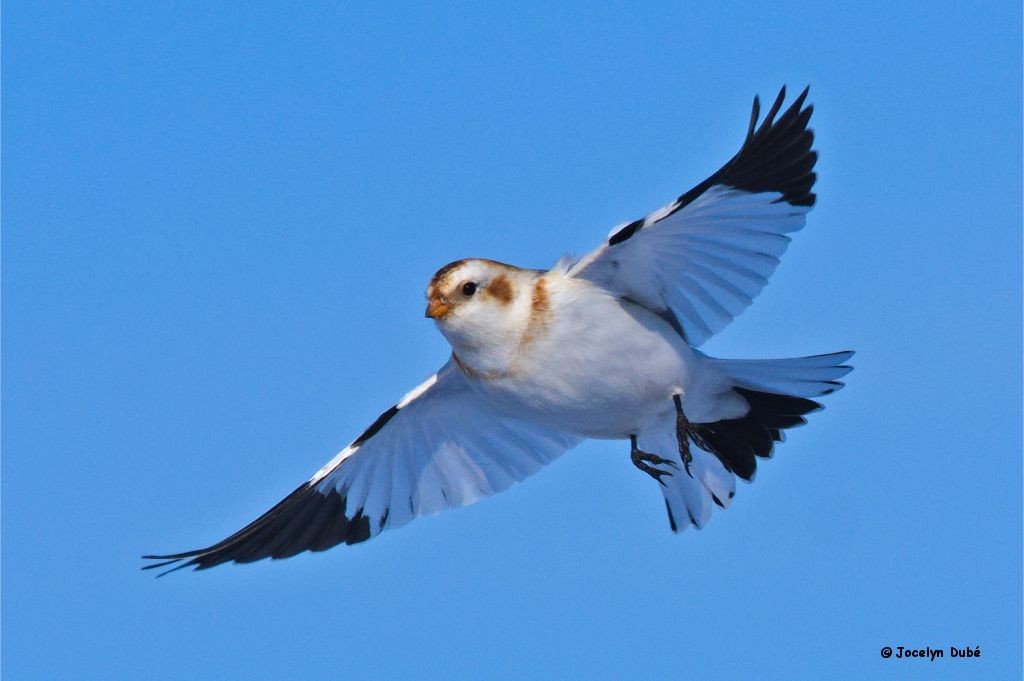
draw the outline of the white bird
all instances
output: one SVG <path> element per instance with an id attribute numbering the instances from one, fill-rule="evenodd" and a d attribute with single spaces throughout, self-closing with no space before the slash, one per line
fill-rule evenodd
<path id="1" fill-rule="evenodd" d="M 785 429 L 805 423 L 805 415 L 822 407 L 810 399 L 840 389 L 852 352 L 773 360 L 722 360 L 705 355 L 695 348 L 727 325 L 760 293 L 815 201 L 813 134 L 807 127 L 813 106 L 804 107 L 807 89 L 775 120 L 786 95 L 783 88 L 761 124 L 757 97 L 741 150 L 716 173 L 660 210 L 614 229 L 604 243 L 580 260 L 561 260 L 549 271 L 528 270 L 485 259 L 461 259 L 440 269 L 428 283 L 426 312 L 452 346 L 451 358 L 439 371 L 388 409 L 348 446 L 278 504 L 238 532 L 207 548 L 144 558 L 164 561 L 146 566 L 203 569 L 231 561 L 243 563 L 358 543 L 418 517 L 469 504 L 521 481 L 585 438 L 629 439 L 632 462 L 660 483 L 672 531 L 707 524 L 714 506 L 727 507 L 734 495 L 736 477 L 751 481 L 758 457 L 769 457 Z"/>

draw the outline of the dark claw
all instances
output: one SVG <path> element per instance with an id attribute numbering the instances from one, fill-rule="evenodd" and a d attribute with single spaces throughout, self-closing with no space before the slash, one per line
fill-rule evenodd
<path id="1" fill-rule="evenodd" d="M 676 430 L 679 453 L 686 473 L 693 478 L 690 468 L 693 459 L 689 445 L 689 436 L 693 431 L 690 423 L 682 410 L 681 399 L 679 395 L 673 395 L 673 399 L 676 409 Z"/>
<path id="2" fill-rule="evenodd" d="M 665 482 L 661 480 L 661 477 L 666 475 L 670 476 L 673 475 L 671 471 L 667 471 L 652 467 L 642 462 L 634 461 L 637 468 L 646 473 L 656 480 L 660 485 L 667 486 Z"/>
<path id="3" fill-rule="evenodd" d="M 657 465 L 661 465 L 668 464 L 678 469 L 679 467 L 674 461 L 660 457 L 660 456 L 637 449 L 630 454 L 634 464 L 638 466 L 638 461 L 648 462 Z"/>
<path id="4" fill-rule="evenodd" d="M 658 465 L 670 465 L 677 469 L 679 466 L 672 461 L 651 453 L 643 451 L 637 448 L 634 441 L 631 453 L 631 459 L 634 465 L 639 469 L 652 477 L 665 487 L 666 483 L 661 480 L 662 476 L 667 475 L 671 476 L 672 472 L 655 468 L 647 463 L 648 462 Z"/>
<path id="5" fill-rule="evenodd" d="M 692 462 L 692 455 L 689 450 L 689 446 L 687 440 L 687 434 L 685 431 L 679 439 L 680 447 L 679 445 L 681 459 L 682 459 L 685 472 L 692 478 L 693 476 L 690 469 L 690 465 Z"/>
<path id="6" fill-rule="evenodd" d="M 654 468 L 649 468 L 645 471 L 652 477 L 660 484 L 663 486 L 668 486 L 665 482 L 661 480 L 661 476 L 667 475 L 670 476 L 673 474 L 671 472 L 658 469 Z"/>

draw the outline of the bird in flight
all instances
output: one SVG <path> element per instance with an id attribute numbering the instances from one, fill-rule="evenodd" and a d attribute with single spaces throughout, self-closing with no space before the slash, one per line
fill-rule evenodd
<path id="1" fill-rule="evenodd" d="M 738 153 L 709 178 L 649 215 L 616 227 L 596 249 L 579 259 L 562 259 L 547 271 L 525 269 L 486 259 L 462 259 L 443 266 L 428 283 L 426 312 L 452 347 L 451 358 L 440 370 L 381 414 L 361 435 L 275 506 L 236 533 L 206 548 L 145 558 L 159 561 L 143 568 L 206 569 L 228 562 L 245 563 L 362 542 L 416 518 L 472 503 L 521 481 L 588 437 L 628 441 L 632 463 L 658 483 L 673 532 L 707 524 L 714 506 L 729 507 L 737 478 L 752 481 L 758 458 L 769 458 L 786 429 L 806 423 L 805 415 L 822 407 L 812 399 L 840 389 L 852 351 L 786 359 L 734 360 L 713 358 L 696 349 L 735 318 L 759 294 L 815 202 L 813 132 L 807 127 L 814 107 L 805 104 L 806 89 L 780 114 L 785 97 L 784 86 L 762 121 L 756 96 L 747 133 Z"/>

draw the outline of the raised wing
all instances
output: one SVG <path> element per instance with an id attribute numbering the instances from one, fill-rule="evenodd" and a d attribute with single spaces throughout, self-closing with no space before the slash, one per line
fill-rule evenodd
<path id="1" fill-rule="evenodd" d="M 579 440 L 537 425 L 497 413 L 480 400 L 451 362 L 381 415 L 368 429 L 319 471 L 262 516 L 233 535 L 207 548 L 167 555 L 151 555 L 144 558 L 164 561 L 144 567 L 148 570 L 178 563 L 170 571 L 190 566 L 203 570 L 230 561 L 245 563 L 267 558 L 286 558 L 307 550 L 321 551 L 342 543 L 353 544 L 368 540 L 385 529 L 401 527 L 417 516 L 434 514 L 449 508 L 466 505 L 505 489 L 533 473 L 576 444 Z"/>
<path id="2" fill-rule="evenodd" d="M 791 240 L 785 235 L 801 229 L 814 202 L 816 152 L 812 150 L 813 133 L 807 126 L 814 107 L 802 107 L 808 92 L 806 88 L 776 122 L 775 118 L 786 96 L 784 87 L 758 128 L 759 100 L 755 97 L 747 135 L 739 152 L 717 172 L 661 209 L 612 231 L 606 243 L 568 267 L 567 276 L 582 278 L 657 312 L 670 321 L 692 346 L 699 346 L 744 310 L 763 289 Z"/>

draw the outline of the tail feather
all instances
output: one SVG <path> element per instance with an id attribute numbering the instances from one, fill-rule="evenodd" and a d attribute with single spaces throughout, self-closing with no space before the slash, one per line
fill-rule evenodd
<path id="1" fill-rule="evenodd" d="M 716 366 L 733 379 L 733 390 L 746 401 L 750 409 L 743 417 L 695 425 L 695 442 L 699 447 L 716 455 L 726 468 L 740 478 L 751 481 L 756 471 L 756 458 L 769 458 L 773 454 L 774 443 L 784 441 L 783 430 L 803 425 L 807 422 L 805 416 L 822 408 L 822 404 L 808 398 L 830 394 L 845 385 L 837 380 L 852 371 L 852 367 L 844 364 L 854 353 L 850 351 L 829 354 L 808 357 L 770 360 L 715 360 Z"/>
<path id="2" fill-rule="evenodd" d="M 735 386 L 761 392 L 799 397 L 811 397 L 825 395 L 840 389 L 844 384 L 838 380 L 851 371 L 853 367 L 843 364 L 855 354 L 851 350 L 835 353 L 797 358 L 765 360 L 713 360 L 716 366 L 727 375 L 733 378 Z"/>
<path id="3" fill-rule="evenodd" d="M 664 478 L 662 489 L 671 529 L 677 533 L 692 525 L 701 528 L 710 520 L 713 505 L 727 508 L 734 494 L 736 476 L 750 482 L 755 475 L 758 458 L 771 458 L 775 443 L 784 441 L 786 429 L 805 425 L 807 415 L 823 408 L 820 403 L 810 398 L 828 394 L 844 386 L 838 379 L 849 373 L 853 368 L 844 364 L 854 353 L 848 351 L 810 357 L 772 360 L 711 360 L 725 375 L 732 391 L 746 402 L 748 409 L 742 417 L 692 425 L 691 438 L 696 445 L 691 451 L 693 458 L 690 467 L 692 477 L 679 470 Z M 640 436 L 641 446 L 677 461 L 674 432 Z"/>
<path id="4" fill-rule="evenodd" d="M 819 403 L 803 398 L 755 391 L 737 387 L 733 389 L 749 403 L 750 409 L 746 415 L 740 418 L 695 425 L 695 442 L 699 447 L 716 455 L 728 471 L 745 480 L 752 481 L 756 470 L 756 458 L 771 458 L 775 443 L 783 440 L 782 429 L 806 424 L 804 415 L 823 408 Z"/>
<path id="5" fill-rule="evenodd" d="M 678 468 L 672 471 L 672 475 L 664 478 L 661 488 L 672 532 L 679 532 L 692 525 L 699 529 L 704 527 L 710 519 L 714 505 L 725 508 L 730 504 L 735 492 L 735 479 L 712 454 L 698 450 L 693 450 L 693 459 L 689 468 L 692 477 L 683 471 L 680 460 L 677 464 Z M 661 451 L 672 452 L 675 448 L 674 435 L 671 442 L 667 440 L 664 445 L 673 447 Z M 676 459 L 676 455 L 670 455 L 671 459 Z"/>

